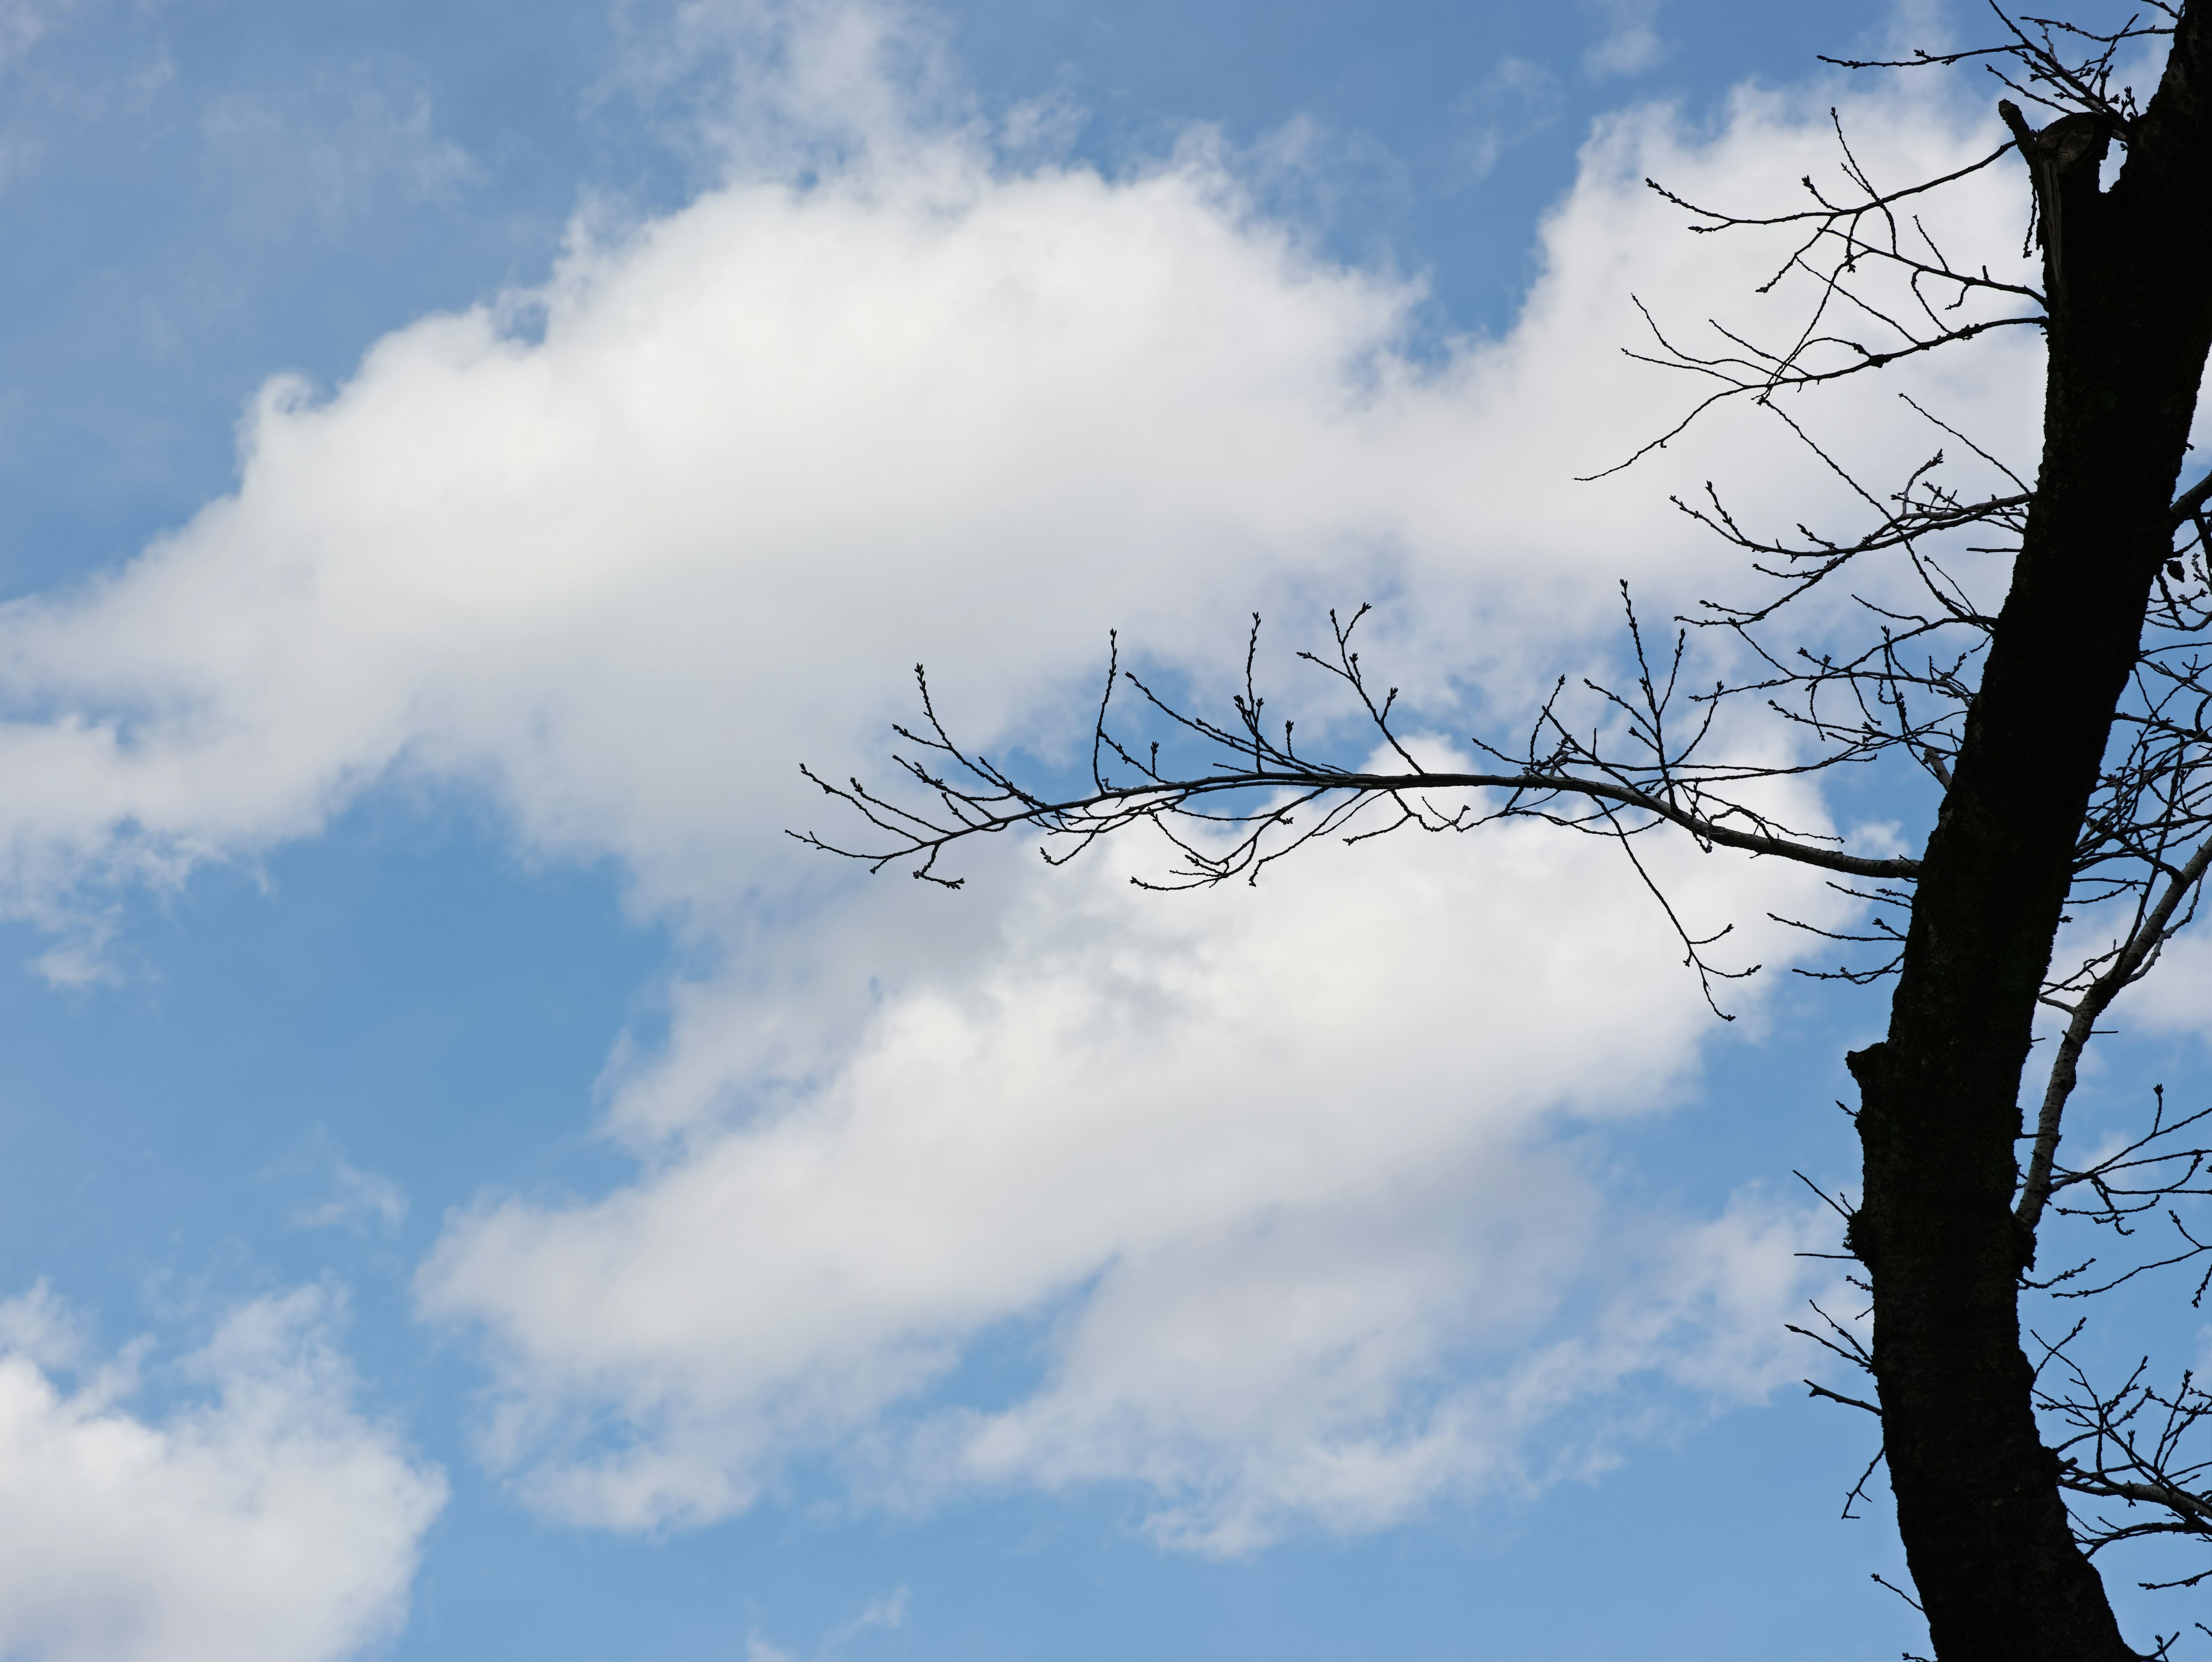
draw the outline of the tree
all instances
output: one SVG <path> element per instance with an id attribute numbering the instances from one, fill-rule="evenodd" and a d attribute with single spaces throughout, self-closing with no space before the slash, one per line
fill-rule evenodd
<path id="1" fill-rule="evenodd" d="M 1650 833 L 1824 868 L 1869 905 L 1875 960 L 1830 973 L 1893 983 L 1887 1037 L 1850 1056 L 1864 1181 L 1842 1240 L 1872 1297 L 1872 1341 L 1837 1320 L 1815 1336 L 1874 1379 L 1874 1400 L 1816 1385 L 1815 1392 L 1876 1414 L 1908 1562 L 1942 1662 L 2130 1658 L 2093 1557 L 2146 1535 L 2212 1537 L 2212 1464 L 2191 1452 L 2212 1401 L 2190 1378 L 2093 1382 L 2069 1335 L 2022 1348 L 2021 1294 L 2077 1299 L 2212 1253 L 2178 1208 L 2207 1192 L 2212 1154 L 2190 1140 L 2212 1109 L 2171 1117 L 2159 1092 L 2138 1136 L 2119 1153 L 2069 1167 L 2061 1135 L 2081 1054 L 2107 1011 L 2194 915 L 2212 855 L 2212 475 L 2176 495 L 2212 332 L 2212 18 L 2203 0 L 2151 8 L 2109 29 L 1998 14 L 1995 45 L 1849 69 L 1982 66 L 2002 82 L 2006 143 L 1966 168 L 1895 189 L 1876 184 L 1838 133 L 1847 188 L 1759 218 L 1676 201 L 1699 233 L 1765 228 L 1794 236 L 1782 275 L 1809 286 L 1809 321 L 1779 348 L 1727 333 L 1711 352 L 1678 346 L 1656 321 L 1644 356 L 1708 382 L 1684 426 L 1724 402 L 1755 403 L 1829 460 L 1791 410 L 1796 395 L 2008 328 L 2039 330 L 2046 359 L 2042 453 L 2032 484 L 1917 404 L 1914 411 L 2003 481 L 1997 490 L 1962 489 L 1943 450 L 1885 493 L 1850 483 L 1872 519 L 1852 535 L 1764 537 L 1741 525 L 1717 491 L 1678 506 L 1744 551 L 1767 588 L 1748 605 L 1707 605 L 1656 649 L 1631 608 L 1632 687 L 1559 684 L 1517 747 L 1486 745 L 1480 771 L 1425 768 L 1398 735 L 1395 688 L 1378 693 L 1353 644 L 1363 611 L 1332 621 L 1333 645 L 1305 657 L 1357 700 L 1394 764 L 1379 771 L 1297 751 L 1294 724 L 1264 720 L 1251 649 L 1231 716 L 1191 715 L 1109 658 L 1086 793 L 1042 795 L 952 739 L 919 676 L 923 715 L 899 762 L 917 797 L 815 780 L 884 839 L 866 848 L 805 841 L 933 881 L 955 843 L 1021 827 L 1041 832 L 1048 861 L 1140 825 L 1164 833 L 1175 851 L 1155 887 L 1246 880 L 1317 837 L 1456 831 L 1517 816 L 1616 839 L 1630 859 Z M 1941 797 L 1918 858 L 1870 855 L 1793 829 L 1759 806 L 1760 782 L 1863 764 L 1923 770 Z M 1986 169 L 2022 162 L 2041 284 L 1949 256 L 1923 221 L 1942 192 Z M 1808 594 L 1853 584 L 1867 630 L 1848 649 L 1776 641 Z M 1714 756 L 1717 711 L 1744 701 L 1769 709 L 1797 747 L 1787 764 Z M 2039 1248 L 2062 1218 L 2142 1248 L 2124 1269 L 2039 1266 Z M 1963 536 L 2008 552 L 2009 590 L 1992 613 L 1954 570 Z M 1699 631 L 1716 631 L 1752 669 L 1701 690 L 1685 684 L 1686 654 Z M 2020 1103 L 2039 1008 L 2063 1014 L 2032 1120 Z M 2165 66 L 2147 102 L 2112 82 L 2121 54 L 2165 36 Z M 1709 1001 L 1730 971 L 1668 910 Z M 1160 741 L 1126 737 L 1114 701 L 1127 689 Z M 1900 571 L 1917 587 L 1909 606 L 1884 598 Z M 1566 702 L 1585 691 L 1598 702 L 1589 724 Z"/>

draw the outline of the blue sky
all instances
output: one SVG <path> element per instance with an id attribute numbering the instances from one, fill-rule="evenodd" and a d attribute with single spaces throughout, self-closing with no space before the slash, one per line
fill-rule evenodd
<path id="1" fill-rule="evenodd" d="M 0 527 L 0 1652 L 31 1657 L 745 1658 L 1876 1657 L 1915 1642 L 1887 1523 L 1835 1516 L 1872 1444 L 1845 1411 L 1806 1404 L 1785 1322 L 1825 1289 L 1826 1225 L 1790 1172 L 1850 1180 L 1841 1051 L 1880 1024 L 1880 1001 L 1790 978 L 1811 957 L 1769 911 L 1843 923 L 1846 903 L 1794 874 L 1664 854 L 1669 893 L 1770 966 L 1716 1023 L 1632 873 L 1534 827 L 1317 857 L 1256 892 L 1168 901 L 1127 887 L 1155 853 L 1111 848 L 1057 875 L 992 848 L 957 897 L 836 868 L 780 835 L 823 819 L 796 766 L 878 770 L 918 656 L 979 742 L 1066 766 L 1109 627 L 1193 697 L 1217 696 L 1256 606 L 1285 685 L 1329 606 L 1367 599 L 1430 744 L 1514 727 L 1534 688 L 1611 651 L 1614 581 L 1679 607 L 1728 570 L 1664 500 L 1716 473 L 1778 518 L 1837 506 L 1836 489 L 1761 433 L 1717 426 L 1626 477 L 1573 484 L 1662 426 L 1681 389 L 1624 361 L 1635 292 L 1692 322 L 1738 303 L 1764 269 L 1678 230 L 1641 174 L 1757 204 L 1829 161 L 1832 104 L 1899 171 L 1990 143 L 1977 88 L 1838 80 L 1813 60 L 1949 27 L 1869 7 L 984 3 L 1 3 Z M 2200 1076 L 2200 965 L 2183 960 L 2088 1104 Z M 2000 449 L 2033 442 L 2033 361 L 2001 343 L 1930 386 Z M 1918 454 L 1887 403 L 1850 395 L 1824 429 L 1872 468 Z M 1909 788 L 1784 803 L 1875 838 L 1917 835 Z M 2019 204 L 2000 189 L 1957 209 L 1961 236 L 2016 253 Z"/>

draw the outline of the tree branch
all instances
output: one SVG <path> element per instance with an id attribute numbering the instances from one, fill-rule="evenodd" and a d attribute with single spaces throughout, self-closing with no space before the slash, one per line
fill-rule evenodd
<path id="1" fill-rule="evenodd" d="M 1190 801 L 1247 790 L 1291 791 L 1306 799 L 1341 792 L 1370 798 L 1455 789 L 1500 790 L 1520 794 L 1577 796 L 1633 808 L 1687 831 L 1701 842 L 1858 876 L 1909 881 L 1918 874 L 1919 861 L 1906 857 L 1870 858 L 1767 833 L 1737 830 L 1631 786 L 1561 774 L 1447 772 L 1367 773 L 1316 765 L 1233 770 L 1184 779 L 1155 779 L 1054 802 L 1018 797 L 1011 807 L 920 832 L 906 831 L 869 815 L 872 821 L 907 838 L 905 844 L 878 854 L 836 847 L 812 833 L 787 832 L 811 848 L 866 861 L 872 871 L 902 859 L 920 856 L 927 864 L 953 842 L 1030 825 L 1084 834 L 1091 820 L 1102 830 L 1136 817 L 1152 817 Z M 878 801 L 855 782 L 850 790 L 835 786 L 802 764 L 801 772 L 830 795 L 864 809 Z"/>
<path id="2" fill-rule="evenodd" d="M 2014 1215 L 2031 1237 L 2037 1227 L 2052 1188 L 2053 1165 L 2064 1107 L 2077 1082 L 2079 1057 L 2093 1034 L 2095 1022 L 2125 987 L 2146 973 L 2174 928 L 2172 919 L 2177 908 L 2201 884 L 2212 861 L 2212 840 L 2198 848 L 2137 924 L 2106 969 L 2079 998 L 2055 1056 L 2040 1111 L 2029 1170 Z"/>

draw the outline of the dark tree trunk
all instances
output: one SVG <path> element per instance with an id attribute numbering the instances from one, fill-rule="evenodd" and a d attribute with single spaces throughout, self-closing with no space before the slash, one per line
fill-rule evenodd
<path id="1" fill-rule="evenodd" d="M 2169 513 L 2211 332 L 2212 33 L 2193 3 L 2182 16 L 2166 74 L 2109 193 L 2097 185 L 2109 134 L 2094 116 L 2069 116 L 2033 135 L 2017 122 L 2041 206 L 2050 318 L 2044 456 L 2023 544 L 1921 875 L 1887 1039 L 1849 1058 L 1862 1093 L 1863 1199 L 1850 1237 L 1875 1287 L 1875 1365 L 1900 1530 L 1942 1662 L 2094 1662 L 2129 1657 L 2097 1573 L 2072 1543 L 2057 1484 L 2058 1462 L 2038 1435 L 2019 1324 L 2016 1289 L 2033 1243 L 2014 1218 L 2020 1094 L 2038 997 L 2068 892 L 2072 860 L 2121 696 L 2136 661 L 2150 587 L 2172 543 Z"/>

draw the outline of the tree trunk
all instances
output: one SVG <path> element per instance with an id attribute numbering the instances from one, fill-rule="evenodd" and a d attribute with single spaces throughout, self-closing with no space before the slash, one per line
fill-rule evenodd
<path id="1" fill-rule="evenodd" d="M 2072 1543 L 2057 1482 L 2058 1461 L 2039 1440 L 2019 1327 L 2016 1290 L 2034 1246 L 2014 1218 L 2020 1091 L 2039 992 L 2068 892 L 2072 859 L 2119 701 L 2136 661 L 2151 582 L 2171 550 L 2170 508 L 2212 329 L 2212 277 L 2205 232 L 2212 210 L 2212 36 L 2193 3 L 2182 16 L 2159 92 L 2137 125 L 2121 177 L 2108 193 L 2097 185 L 2110 131 L 2093 116 L 2069 116 L 2022 138 L 2041 210 L 2049 320 L 2044 456 L 2024 539 L 1920 878 L 1886 1040 L 1849 1057 L 1860 1089 L 1864 1196 L 1850 1235 L 1875 1288 L 1874 1361 L 1900 1531 L 1941 1662 L 2092 1662 L 2129 1658 L 2098 1574 Z"/>

